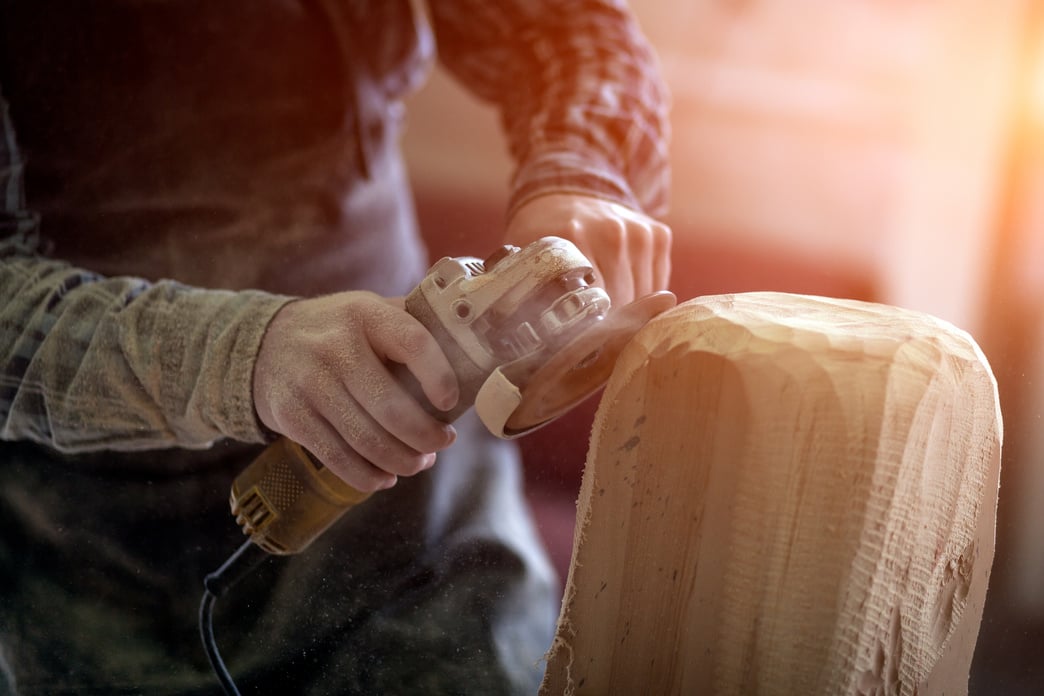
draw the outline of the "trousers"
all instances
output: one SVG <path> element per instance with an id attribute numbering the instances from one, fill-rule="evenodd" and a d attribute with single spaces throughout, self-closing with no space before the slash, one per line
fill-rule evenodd
<path id="1" fill-rule="evenodd" d="M 491 437 L 471 413 L 457 422 L 458 438 L 431 469 L 370 497 L 299 555 L 273 558 L 234 587 L 215 607 L 214 630 L 224 660 L 243 694 L 507 694 L 536 693 L 558 610 L 558 581 L 539 541 L 521 492 L 519 455 L 513 444 Z M 230 482 L 258 449 L 225 443 L 198 454 L 177 450 L 155 452 L 165 465 L 131 468 L 120 454 L 81 456 L 73 461 L 29 444 L 3 444 L 0 471 L 0 694 L 220 694 L 200 643 L 196 621 L 203 580 L 244 540 L 227 507 Z"/>

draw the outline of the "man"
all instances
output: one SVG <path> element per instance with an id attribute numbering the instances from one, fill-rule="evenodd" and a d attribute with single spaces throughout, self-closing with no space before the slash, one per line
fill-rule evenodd
<path id="1" fill-rule="evenodd" d="M 435 407 L 450 408 L 457 398 L 456 380 L 438 344 L 395 300 L 421 279 L 426 263 L 396 145 L 402 98 L 421 81 L 434 53 L 476 93 L 498 105 L 517 164 L 505 241 L 520 246 L 550 233 L 572 239 L 589 258 L 616 305 L 666 285 L 671 232 L 646 214 L 662 211 L 666 187 L 666 97 L 648 48 L 622 2 L 433 0 L 426 9 L 405 0 L 120 1 L 0 1 L 0 201 L 0 356 L 0 693 L 212 693 L 217 685 L 199 646 L 194 621 L 203 575 L 215 569 L 242 540 L 226 508 L 230 482 L 270 438 L 283 434 L 301 443 L 351 485 L 376 494 L 300 555 L 264 566 L 220 602 L 215 627 L 229 669 L 245 693 L 532 693 L 557 612 L 556 584 L 520 497 L 517 453 L 467 417 L 450 427 L 432 418 L 387 374 L 387 361 L 405 363 Z"/>

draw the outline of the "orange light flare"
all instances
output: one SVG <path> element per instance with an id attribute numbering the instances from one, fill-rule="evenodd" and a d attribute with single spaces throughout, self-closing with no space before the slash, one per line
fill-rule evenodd
<path id="1" fill-rule="evenodd" d="M 1044 140 L 1044 92 L 1044 41 L 1038 43 L 1031 53 L 1028 69 L 1027 92 L 1026 96 L 1029 122 L 1032 129 L 1031 140 L 1037 142 Z"/>
<path id="2" fill-rule="evenodd" d="M 1044 38 L 1030 51 L 1023 81 L 1017 97 L 1020 108 L 1024 109 L 1023 125 L 1016 134 L 1016 158 L 1022 162 L 1017 168 L 1019 174 L 1015 182 L 1016 225 L 1018 230 L 1008 242 L 1013 245 L 1007 256 L 1015 266 L 1009 269 L 1009 283 L 1014 283 L 1024 296 L 1039 298 L 1044 292 L 1044 268 L 1038 261 L 1044 257 Z"/>

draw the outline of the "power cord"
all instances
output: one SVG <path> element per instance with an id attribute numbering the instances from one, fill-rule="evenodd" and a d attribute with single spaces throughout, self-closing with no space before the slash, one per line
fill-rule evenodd
<path id="1" fill-rule="evenodd" d="M 213 608 L 217 599 L 223 596 L 238 582 L 271 556 L 251 541 L 247 540 L 215 571 L 206 576 L 203 583 L 205 589 L 199 611 L 199 621 L 202 643 L 212 667 L 227 696 L 241 696 L 220 655 L 213 632 Z"/>

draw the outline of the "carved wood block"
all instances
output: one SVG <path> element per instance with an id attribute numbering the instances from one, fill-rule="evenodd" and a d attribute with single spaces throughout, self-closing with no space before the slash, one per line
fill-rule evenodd
<path id="1" fill-rule="evenodd" d="M 993 556 L 1002 426 L 994 378 L 982 353 L 969 335 L 931 316 L 882 305 L 775 293 L 753 293 L 702 298 L 684 303 L 645 326 L 621 356 L 598 408 L 578 505 L 572 564 L 542 694 L 965 694 Z"/>

